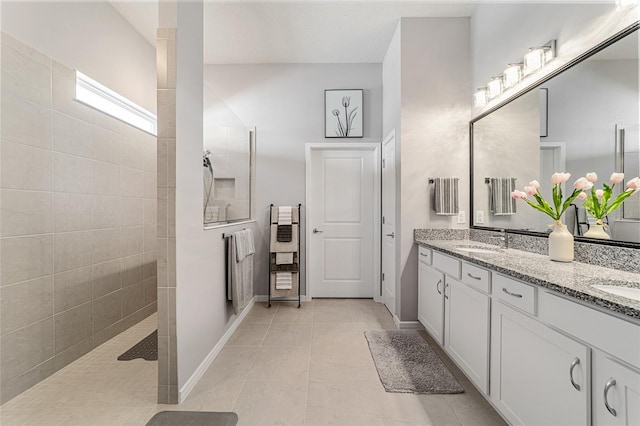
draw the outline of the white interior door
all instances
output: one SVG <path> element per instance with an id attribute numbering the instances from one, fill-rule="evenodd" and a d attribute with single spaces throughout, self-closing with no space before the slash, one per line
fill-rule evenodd
<path id="1" fill-rule="evenodd" d="M 395 210 L 396 205 L 395 198 L 396 194 L 395 163 L 395 129 L 387 137 L 383 142 L 382 149 L 382 287 L 382 300 L 385 305 L 391 314 L 395 314 L 395 289 L 396 285 L 395 238 L 396 229 Z"/>
<path id="2" fill-rule="evenodd" d="M 379 222 L 378 218 L 380 214 L 378 145 L 368 144 L 341 145 L 325 144 L 321 146 L 309 146 L 307 157 L 307 230 L 308 288 L 312 297 L 370 298 L 374 296 L 375 283 L 379 281 L 379 242 Z"/>

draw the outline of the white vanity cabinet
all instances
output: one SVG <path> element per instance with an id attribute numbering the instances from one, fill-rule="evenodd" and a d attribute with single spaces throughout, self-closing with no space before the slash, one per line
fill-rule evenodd
<path id="1" fill-rule="evenodd" d="M 511 424 L 538 425 L 589 425 L 590 401 L 589 373 L 590 369 L 589 349 L 582 344 L 542 324 L 535 319 L 494 299 L 491 322 L 491 400 Z"/>
<path id="2" fill-rule="evenodd" d="M 462 282 L 447 278 L 445 297 L 445 349 L 449 355 L 476 385 L 484 393 L 489 393 L 489 335 L 490 297 L 478 290 Z"/>
<path id="3" fill-rule="evenodd" d="M 488 392 L 489 346 L 489 327 L 490 297 L 485 293 L 489 291 L 489 272 L 441 253 L 434 252 L 429 256 L 419 256 L 419 284 L 418 319 L 430 334 L 445 350 L 474 383 L 484 392 Z M 432 260 L 430 265 L 423 257 Z"/>
<path id="4" fill-rule="evenodd" d="M 622 365 L 621 363 L 608 355 L 598 351 L 594 351 L 592 363 L 592 370 L 593 426 L 600 426 L 605 425 L 618 426 L 640 425 L 640 372 Z"/>
<path id="5" fill-rule="evenodd" d="M 420 247 L 419 254 L 418 285 L 418 320 L 436 341 L 442 346 L 444 342 L 444 295 L 445 277 L 443 273 L 435 269 L 431 265 L 431 251 L 424 248 Z"/>

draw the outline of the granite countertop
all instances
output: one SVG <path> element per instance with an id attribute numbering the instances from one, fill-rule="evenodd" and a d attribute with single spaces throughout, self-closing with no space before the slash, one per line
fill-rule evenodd
<path id="1" fill-rule="evenodd" d="M 564 263 L 551 261 L 547 256 L 514 249 L 506 249 L 472 240 L 444 240 L 426 239 L 418 237 L 414 240 L 419 245 L 434 249 L 477 265 L 494 270 L 504 275 L 546 288 L 640 321 L 640 302 L 598 290 L 591 286 L 595 284 L 640 288 L 640 274 L 628 272 L 577 262 Z M 456 246 L 470 246 L 500 251 L 487 253 L 470 252 L 461 250 Z"/>

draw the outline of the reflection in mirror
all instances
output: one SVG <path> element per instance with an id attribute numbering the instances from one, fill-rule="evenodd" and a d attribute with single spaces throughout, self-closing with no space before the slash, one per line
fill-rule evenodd
<path id="1" fill-rule="evenodd" d="M 638 35 L 637 30 L 507 104 L 472 123 L 473 163 L 473 196 L 474 226 L 548 232 L 550 218 L 522 203 L 513 204 L 508 196 L 513 180 L 520 190 L 532 180 L 537 179 L 542 185 L 540 191 L 547 201 L 551 199 L 551 175 L 558 170 L 571 173 L 568 190 L 576 179 L 591 171 L 598 174 L 597 188 L 608 182 L 612 171 L 624 171 L 626 179 L 640 175 L 640 143 L 638 135 L 639 108 Z M 624 207 L 613 212 L 608 216 L 609 231 L 614 241 L 640 242 L 640 202 L 637 194 L 625 201 Z M 578 200 L 565 214 L 564 221 L 575 235 L 581 235 L 596 221 L 586 214 Z M 625 186 L 617 184 L 616 191 Z M 540 100 L 545 95 L 546 102 Z"/>
<path id="2" fill-rule="evenodd" d="M 623 124 L 616 125 L 616 137 L 617 157 L 619 166 L 618 169 L 625 173 L 626 177 L 625 181 L 638 175 L 640 171 L 640 126 L 636 123 L 631 125 Z M 640 220 L 640 197 L 632 196 L 622 205 L 622 219 Z"/>
<path id="3" fill-rule="evenodd" d="M 241 220 L 250 218 L 251 182 L 251 149 L 253 140 L 254 130 L 246 127 L 215 127 L 207 128 L 204 136 L 203 157 L 203 212 L 205 225 Z"/>

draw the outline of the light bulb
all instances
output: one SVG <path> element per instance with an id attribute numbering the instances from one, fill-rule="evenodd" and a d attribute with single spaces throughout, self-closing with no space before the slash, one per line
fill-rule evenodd
<path id="1" fill-rule="evenodd" d="M 492 78 L 487 85 L 487 97 L 489 101 L 499 96 L 502 92 L 503 85 L 502 84 L 502 76 L 498 76 Z"/>
<path id="2" fill-rule="evenodd" d="M 542 68 L 546 61 L 545 51 L 544 47 L 534 47 L 529 49 L 528 53 L 524 57 L 523 75 L 528 75 Z"/>
<path id="3" fill-rule="evenodd" d="M 619 10 L 621 10 L 638 6 L 638 0 L 616 0 L 617 8 Z"/>
<path id="4" fill-rule="evenodd" d="M 508 64 L 507 68 L 503 71 L 503 85 L 505 89 L 512 87 L 517 84 L 521 80 L 522 76 L 522 63 L 516 64 Z"/>
<path id="5" fill-rule="evenodd" d="M 474 94 L 474 106 L 479 108 L 484 107 L 487 103 L 487 89 L 488 88 L 484 87 L 482 88 L 478 88 Z"/>

